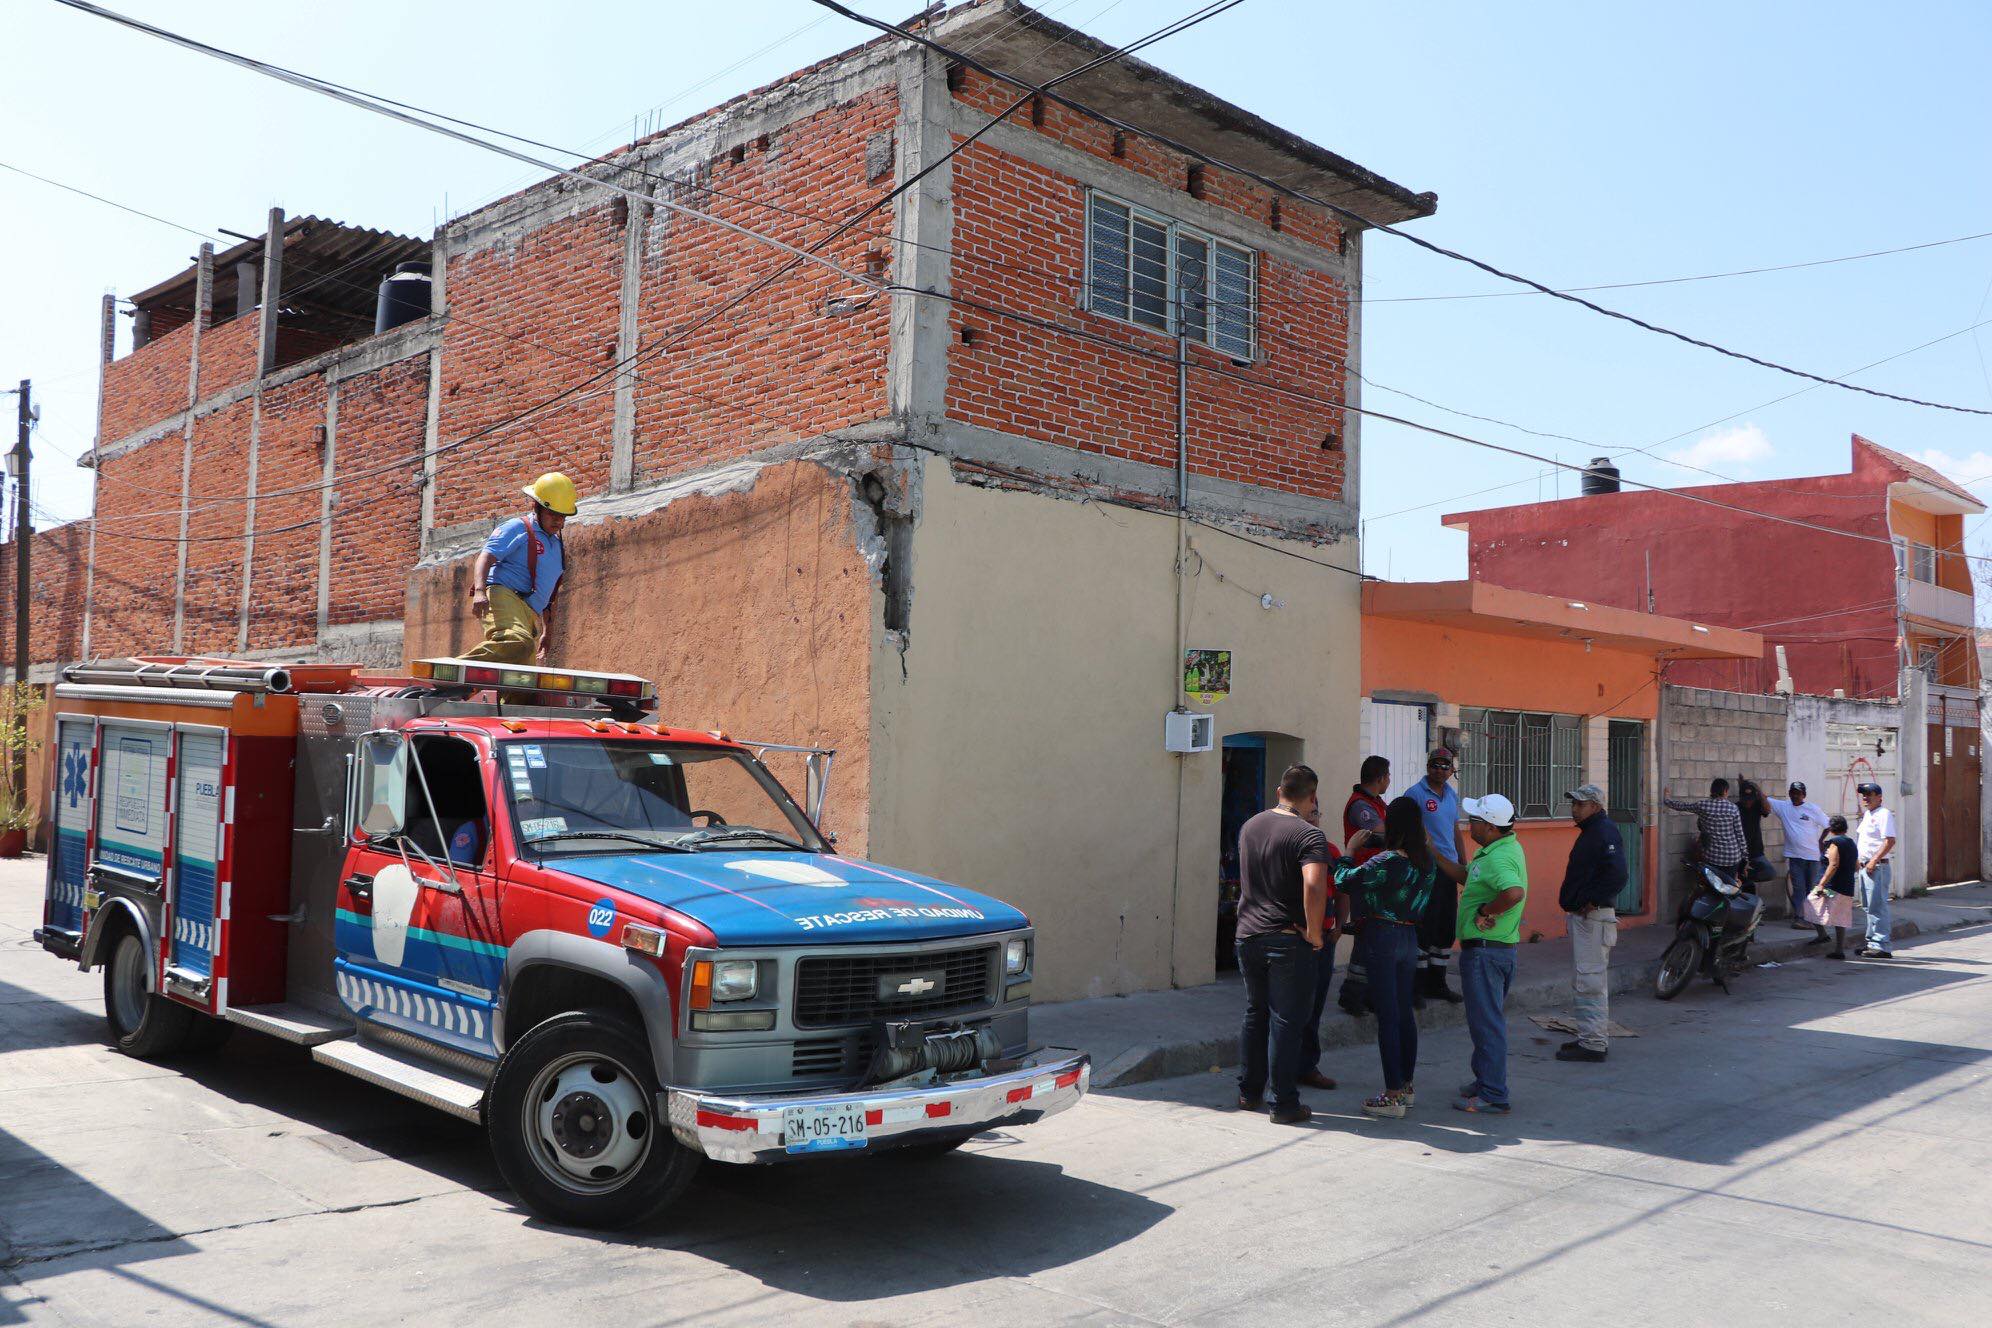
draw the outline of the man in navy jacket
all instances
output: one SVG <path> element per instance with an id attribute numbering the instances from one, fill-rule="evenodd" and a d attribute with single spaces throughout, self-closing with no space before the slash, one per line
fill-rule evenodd
<path id="1" fill-rule="evenodd" d="M 1608 960 L 1617 936 L 1616 903 L 1628 880 L 1628 867 L 1620 830 L 1604 811 L 1605 794 L 1596 784 L 1586 784 L 1564 793 L 1578 830 L 1559 895 L 1573 949 L 1573 996 L 1577 1037 L 1558 1049 L 1559 1060 L 1603 1062 L 1608 1053 Z"/>

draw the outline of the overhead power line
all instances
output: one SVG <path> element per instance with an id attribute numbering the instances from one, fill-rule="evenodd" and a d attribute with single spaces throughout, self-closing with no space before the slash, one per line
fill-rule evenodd
<path id="1" fill-rule="evenodd" d="M 812 0 L 817 4 L 876 30 L 898 36 L 999 81 L 1023 88 L 1094 120 L 1142 137 L 1292 198 L 1306 202 L 1507 281 L 1513 282 L 1653 333 L 1781 373 L 1885 399 L 1963 414 L 1992 417 L 1992 410 L 1921 399 L 1840 381 L 1744 352 L 1613 309 L 1444 246 L 1252 170 L 1183 143 L 1157 131 L 1133 124 L 1018 76 L 1000 71 L 917 30 L 864 15 L 837 0 Z M 81 4 L 84 0 L 59 0 L 69 4 Z"/>
<path id="2" fill-rule="evenodd" d="M 464 437 L 371 469 L 347 475 L 329 485 L 322 482 L 248 494 L 238 501 L 259 501 L 323 490 L 461 449 L 474 441 L 515 426 L 565 401 L 567 407 L 589 398 L 576 395 L 593 383 L 626 370 L 631 364 L 660 355 L 816 257 L 818 251 L 897 198 L 987 133 L 996 123 L 1031 100 L 1027 93 L 987 124 L 966 137 L 805 250 L 777 241 L 769 241 L 793 254 L 791 260 L 656 345 L 616 361 L 585 380 Z M 57 0 L 63 4 L 211 56 L 453 138 L 626 194 L 632 192 L 591 176 L 543 164 L 508 149 L 394 109 L 371 105 L 363 94 L 273 66 L 130 19 L 81 0 Z M 1243 0 L 1219 0 L 1121 47 L 1088 60 L 1052 83 L 1074 77 L 1185 30 L 1239 5 Z M 317 524 L 316 520 L 238 534 L 183 537 L 124 535 L 119 538 L 166 543 L 224 541 L 260 534 L 276 534 Z M 945 299 L 946 295 L 909 286 L 890 286 L 863 277 L 862 281 L 881 293 L 892 291 Z M 689 208 L 682 211 L 766 241 L 768 237 Z M 641 201 L 650 201 L 646 195 L 631 195 Z"/>
<path id="3" fill-rule="evenodd" d="M 1640 288 L 1691 283 L 1828 266 L 1964 243 L 1992 237 L 1992 230 L 1962 236 L 1830 258 L 1675 277 L 1558 287 L 1554 294 Z M 1546 293 L 1536 290 L 1485 292 L 1387 297 L 1362 297 L 1362 304 L 1456 301 L 1526 297 Z"/>

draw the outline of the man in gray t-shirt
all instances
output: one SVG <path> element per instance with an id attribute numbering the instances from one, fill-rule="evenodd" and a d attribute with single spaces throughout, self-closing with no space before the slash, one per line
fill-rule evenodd
<path id="1" fill-rule="evenodd" d="M 1302 1031 L 1314 994 L 1317 952 L 1330 940 L 1324 933 L 1329 886 L 1330 845 L 1319 827 L 1318 777 L 1309 767 L 1296 765 L 1283 773 L 1277 807 L 1249 818 L 1239 833 L 1240 894 L 1237 917 L 1236 953 L 1246 992 L 1238 1083 L 1240 1109 L 1259 1110 L 1270 1073 L 1273 1100 L 1271 1118 L 1278 1124 L 1300 1124 L 1312 1118 L 1297 1096 Z"/>

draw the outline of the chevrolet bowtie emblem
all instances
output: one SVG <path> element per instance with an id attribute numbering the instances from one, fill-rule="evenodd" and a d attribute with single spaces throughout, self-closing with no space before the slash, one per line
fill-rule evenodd
<path id="1" fill-rule="evenodd" d="M 922 977 L 913 977 L 898 985 L 895 990 L 899 995 L 914 996 L 924 994 L 934 989 L 937 984 L 932 980 Z"/>

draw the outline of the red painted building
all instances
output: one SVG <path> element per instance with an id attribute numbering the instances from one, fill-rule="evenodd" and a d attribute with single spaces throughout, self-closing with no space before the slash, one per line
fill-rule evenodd
<path id="1" fill-rule="evenodd" d="M 1921 667 L 1932 683 L 1975 689 L 1978 682 L 1972 576 L 1963 552 L 1963 519 L 1986 509 L 1971 493 L 1928 466 L 1854 435 L 1851 467 L 1846 473 L 1666 490 L 1627 490 L 1450 515 L 1444 524 L 1468 532 L 1470 579 L 1757 632 L 1766 644 L 1760 660 L 1678 660 L 1667 667 L 1668 682 L 1746 692 L 1772 692 L 1780 677 L 1777 651 L 1782 647 L 1794 691 L 1879 698 L 1899 694 L 1901 667 Z"/>

